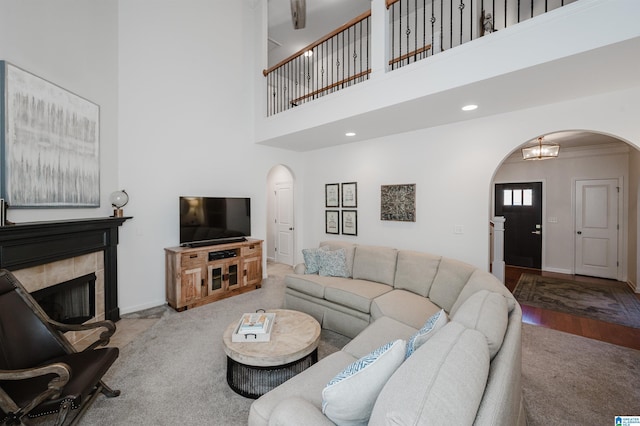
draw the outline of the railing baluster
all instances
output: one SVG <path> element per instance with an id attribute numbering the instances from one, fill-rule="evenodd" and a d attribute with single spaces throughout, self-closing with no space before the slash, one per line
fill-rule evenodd
<path id="1" fill-rule="evenodd" d="M 339 28 L 335 31 L 264 72 L 267 88 L 266 113 L 270 116 L 368 79 L 370 72 L 370 52 L 371 34 L 370 11 Z M 484 33 L 483 23 L 475 15 L 474 0 L 439 0 L 389 0 L 387 4 L 390 26 L 390 52 L 389 69 L 393 70 L 412 63 L 454 46 L 454 17 L 454 2 L 459 11 L 459 44 L 475 39 L 474 27 L 479 34 Z M 544 1 L 544 9 L 533 0 L 529 0 L 529 18 L 521 8 L 528 8 L 521 0 L 503 0 L 503 8 L 494 1 L 479 0 L 478 12 L 491 13 L 493 28 L 500 21 L 504 21 L 504 28 L 521 21 L 562 6 L 567 2 L 560 0 L 560 6 L 554 1 L 550 7 L 548 0 Z M 445 22 L 446 7 L 449 8 L 449 21 Z M 504 10 L 503 16 L 496 15 L 497 8 Z M 446 47 L 445 31 L 449 32 L 448 47 Z M 308 50 L 313 52 L 312 56 L 304 55 Z M 428 30 L 427 18 L 430 22 L 430 36 Z M 439 18 L 439 32 L 435 31 Z M 465 9 L 469 18 L 465 20 Z M 437 44 L 438 51 L 432 51 Z M 427 2 L 431 9 L 427 12 Z"/>

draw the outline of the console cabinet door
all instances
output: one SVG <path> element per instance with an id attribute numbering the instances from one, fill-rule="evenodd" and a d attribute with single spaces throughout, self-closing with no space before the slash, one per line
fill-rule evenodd
<path id="1" fill-rule="evenodd" d="M 244 264 L 245 281 L 243 285 L 249 286 L 254 285 L 260 284 L 262 277 L 262 261 L 261 257 L 245 259 Z"/>
<path id="2" fill-rule="evenodd" d="M 179 306 L 184 306 L 194 302 L 201 298 L 201 290 L 203 281 L 202 268 L 197 267 L 192 269 L 186 269 L 181 272 L 181 277 L 180 299 L 178 302 Z"/>
<path id="3" fill-rule="evenodd" d="M 242 251 L 244 275 L 243 286 L 248 286 L 259 285 L 262 280 L 262 247 L 261 242 L 256 242 L 256 243 L 248 245 L 242 248 Z"/>
<path id="4" fill-rule="evenodd" d="M 230 261 L 212 263 L 208 267 L 208 279 L 209 283 L 208 290 L 208 294 L 213 294 L 219 292 L 229 291 L 239 287 L 241 282 L 240 267 L 240 260 L 229 262 Z"/>

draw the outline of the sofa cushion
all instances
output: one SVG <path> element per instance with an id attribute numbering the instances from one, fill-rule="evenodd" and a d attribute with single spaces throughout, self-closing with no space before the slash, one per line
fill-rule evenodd
<path id="1" fill-rule="evenodd" d="M 341 350 L 348 353 L 356 358 L 360 358 L 386 343 L 398 339 L 408 340 L 416 331 L 415 328 L 398 321 L 389 317 L 382 317 L 370 324 L 348 343 Z"/>
<path id="2" fill-rule="evenodd" d="M 447 312 L 450 313 L 453 306 L 463 288 L 476 268 L 471 265 L 455 260 L 446 258 L 442 258 L 428 296 L 431 301 L 442 308 Z"/>
<path id="3" fill-rule="evenodd" d="M 448 318 L 443 309 L 442 309 L 428 319 L 422 328 L 412 335 L 407 344 L 406 358 L 412 355 L 416 350 L 430 339 L 439 330 L 448 323 Z"/>
<path id="4" fill-rule="evenodd" d="M 454 315 L 459 306 L 469 297 L 479 291 L 484 289 L 501 294 L 506 297 L 505 298 L 510 313 L 515 307 L 516 301 L 511 292 L 507 289 L 503 283 L 498 280 L 495 276 L 488 272 L 476 269 L 471 276 L 459 295 L 450 312 L 450 315 Z"/>
<path id="5" fill-rule="evenodd" d="M 368 281 L 353 279 L 345 279 L 343 280 L 336 280 L 329 283 L 325 289 L 324 298 L 329 301 L 366 313 L 370 312 L 372 301 L 383 294 L 392 290 L 392 288 L 386 285 Z"/>
<path id="6" fill-rule="evenodd" d="M 407 290 L 427 298 L 428 294 L 438 269 L 441 257 L 429 254 L 403 250 L 398 251 L 396 271 L 394 282 L 394 288 Z"/>
<path id="7" fill-rule="evenodd" d="M 438 311 L 440 307 L 436 305 L 426 298 L 405 290 L 393 290 L 374 299 L 371 306 L 371 316 L 375 320 L 385 316 L 393 318 L 417 329 L 421 328 L 427 319 Z"/>
<path id="8" fill-rule="evenodd" d="M 278 403 L 285 399 L 296 396 L 301 397 L 313 404 L 320 412 L 322 405 L 322 390 L 333 377 L 347 366 L 356 360 L 356 358 L 343 351 L 337 351 L 318 362 L 307 369 L 301 374 L 299 374 L 286 381 L 286 383 L 273 389 L 254 401 L 251 405 L 248 422 L 251 426 L 267 426 L 272 412 Z"/>
<path id="9" fill-rule="evenodd" d="M 508 310 L 507 303 L 503 295 L 485 290 L 481 290 L 469 297 L 460 307 L 452 317 L 452 320 L 460 323 L 466 327 L 474 329 L 482 333 L 486 337 L 491 359 L 497 354 L 502 344 L 507 327 L 508 321 Z"/>
<path id="10" fill-rule="evenodd" d="M 363 246 L 356 246 L 353 267 L 353 278 L 367 280 L 385 284 L 392 286 L 394 281 L 396 267 L 397 253 L 396 249 L 385 247 Z"/>
<path id="11" fill-rule="evenodd" d="M 319 250 L 328 250 L 324 247 L 320 247 L 318 248 L 303 249 L 302 252 L 304 260 L 305 265 L 305 269 L 304 274 L 316 274 L 319 272 L 318 253 Z"/>
<path id="12" fill-rule="evenodd" d="M 330 380 L 322 392 L 323 401 L 322 406 L 323 413 L 331 420 L 338 425 L 366 425 L 379 392 L 383 387 L 389 378 L 403 362 L 407 343 L 403 340 L 399 339 L 380 347 L 346 367 L 343 371 Z"/>
<path id="13" fill-rule="evenodd" d="M 312 274 L 290 274 L 285 277 L 285 283 L 286 287 L 296 290 L 300 292 L 320 299 L 324 298 L 325 290 L 326 287 L 337 281 L 351 282 L 351 280 L 347 278 L 328 277 Z"/>
<path id="14" fill-rule="evenodd" d="M 341 241 L 324 241 L 319 243 L 319 247 L 326 247 L 330 250 L 336 250 L 341 248 L 345 250 L 346 264 L 347 265 L 348 277 L 352 277 L 353 266 L 353 262 L 354 258 L 356 245 L 352 243 Z"/>
<path id="15" fill-rule="evenodd" d="M 346 264 L 346 257 L 344 249 L 339 249 L 335 250 L 317 250 L 317 260 L 319 272 L 319 275 L 323 276 L 342 277 L 348 277 L 349 275 Z"/>
<path id="16" fill-rule="evenodd" d="M 456 424 L 469 425 L 473 423 L 486 386 L 489 369 L 489 354 L 485 339 L 478 331 L 467 328 L 458 323 L 450 322 L 437 333 L 402 364 L 388 381 L 380 393 L 370 417 L 370 425 L 416 425 L 431 424 L 435 425 Z"/>

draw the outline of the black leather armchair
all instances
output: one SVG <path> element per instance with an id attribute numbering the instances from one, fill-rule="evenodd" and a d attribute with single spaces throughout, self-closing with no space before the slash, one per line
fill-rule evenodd
<path id="1" fill-rule="evenodd" d="M 107 344 L 115 331 L 115 324 L 111 321 L 104 321 L 82 325 L 67 325 L 51 320 L 13 275 L 8 271 L 0 269 L 0 425 L 29 425 L 29 418 L 57 413 L 55 425 L 75 424 L 97 396 L 102 393 L 109 397 L 119 396 L 120 392 L 109 388 L 102 381 L 103 376 L 118 357 L 119 351 L 115 347 L 95 348 Z M 107 328 L 100 335 L 99 339 L 82 352 L 77 352 L 64 336 L 62 332 L 85 330 L 100 327 Z M 71 411 L 76 411 L 76 415 L 68 416 Z"/>

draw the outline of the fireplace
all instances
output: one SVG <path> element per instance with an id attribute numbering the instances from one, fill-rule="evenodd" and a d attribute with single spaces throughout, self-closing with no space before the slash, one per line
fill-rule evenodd
<path id="1" fill-rule="evenodd" d="M 0 227 L 0 267 L 13 271 L 30 293 L 31 292 L 95 271 L 97 276 L 96 298 L 102 301 L 96 308 L 96 319 L 119 320 L 117 268 L 118 227 L 132 217 L 76 219 L 56 221 L 20 223 Z"/>
<path id="2" fill-rule="evenodd" d="M 66 324 L 82 324 L 95 318 L 96 314 L 96 302 L 95 298 L 96 288 L 96 273 L 90 273 L 31 293 L 34 298 L 51 319 Z"/>

